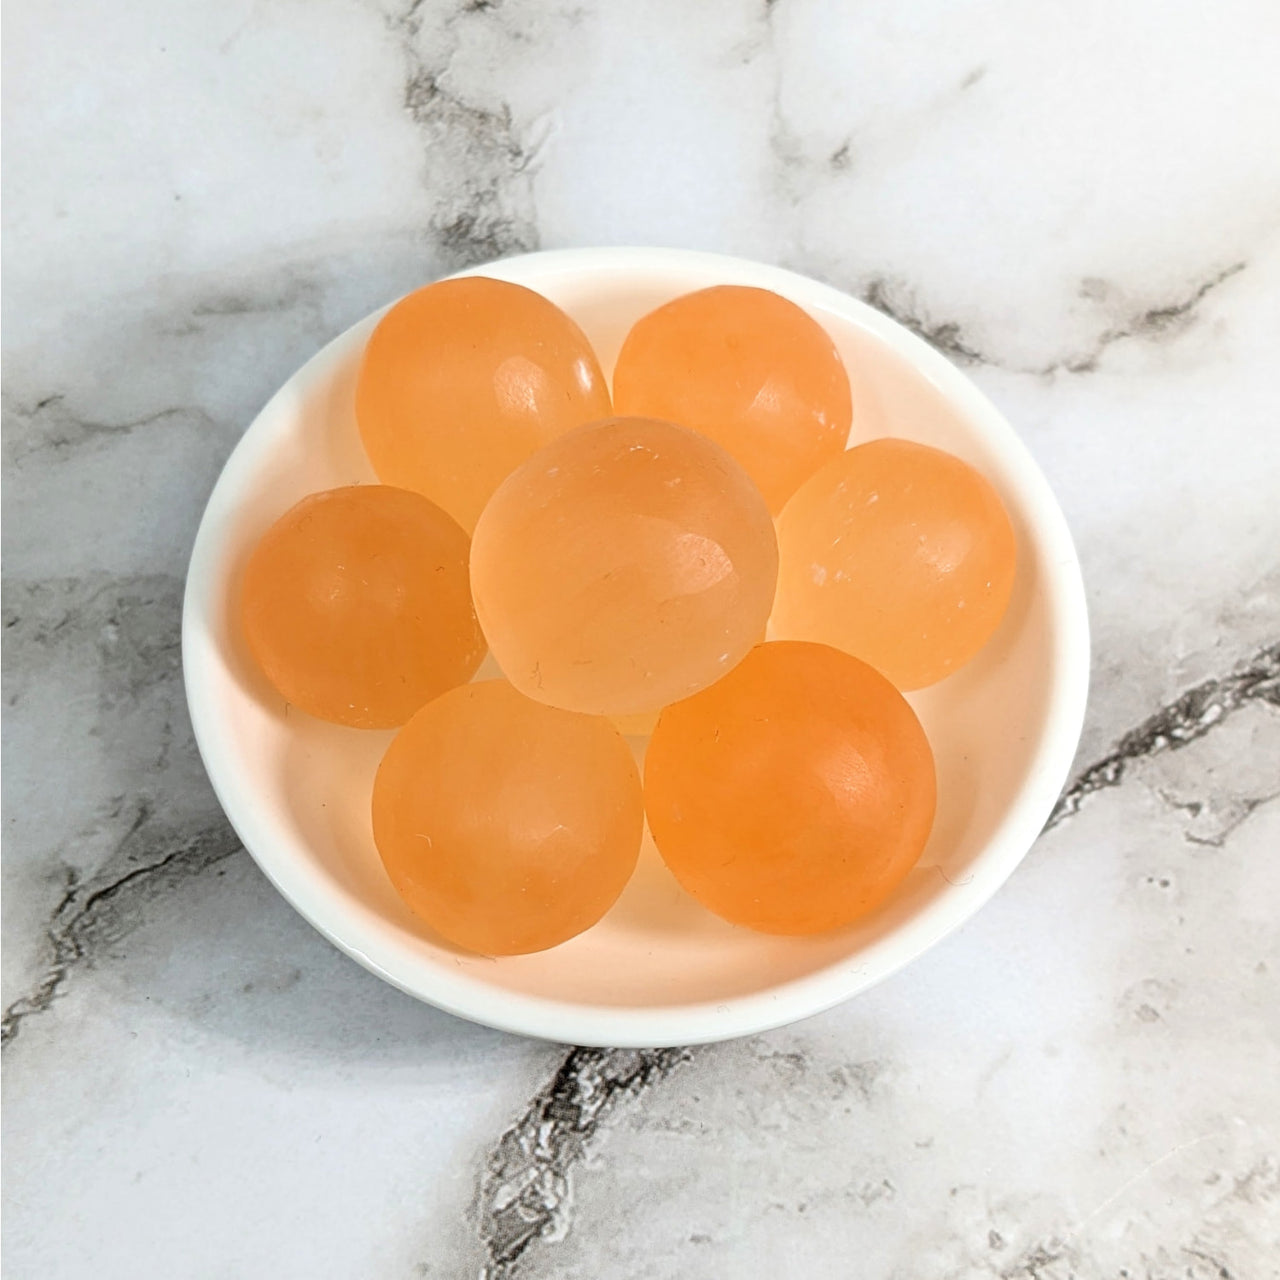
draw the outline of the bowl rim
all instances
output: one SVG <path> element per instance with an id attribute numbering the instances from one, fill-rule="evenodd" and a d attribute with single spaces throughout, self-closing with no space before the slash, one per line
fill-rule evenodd
<path id="1" fill-rule="evenodd" d="M 1048 694 L 1043 727 L 1022 786 L 973 863 L 971 875 L 862 952 L 773 987 L 712 1002 L 613 1007 L 567 1001 L 499 988 L 406 949 L 378 914 L 304 862 L 280 855 L 248 789 L 236 778 L 236 753 L 202 671 L 218 649 L 203 621 L 216 584 L 224 533 L 235 513 L 235 498 L 271 443 L 270 423 L 305 389 L 323 380 L 357 334 L 386 308 L 381 308 L 333 338 L 284 383 L 250 424 L 228 458 L 205 506 L 190 558 L 183 602 L 182 649 L 184 683 L 195 740 L 216 796 L 238 837 L 270 882 L 313 927 L 361 965 L 392 985 L 451 1014 L 501 1030 L 563 1043 L 632 1048 L 706 1043 L 761 1032 L 824 1012 L 892 975 L 969 920 L 1004 883 L 1042 831 L 1067 778 L 1082 730 L 1088 688 L 1090 645 L 1085 593 L 1079 561 L 1064 515 L 1044 475 L 1007 419 L 961 370 L 904 325 L 845 292 L 783 268 L 725 255 L 678 249 L 619 247 L 553 250 L 521 255 L 467 268 L 455 275 L 489 275 L 537 288 L 537 277 L 588 270 L 677 273 L 776 290 L 800 304 L 844 314 L 910 363 L 996 447 L 1034 517 L 1035 532 L 1045 551 L 1043 583 L 1049 610 Z"/>

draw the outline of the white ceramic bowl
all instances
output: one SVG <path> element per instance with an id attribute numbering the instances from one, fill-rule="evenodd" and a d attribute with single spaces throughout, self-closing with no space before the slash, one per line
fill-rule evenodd
<path id="1" fill-rule="evenodd" d="M 975 913 L 1011 873 L 1037 836 L 1067 775 L 1080 730 L 1086 697 L 1089 641 L 1080 567 L 1065 521 L 1045 479 L 1005 419 L 945 357 L 883 314 L 829 287 L 777 268 L 715 255 L 652 249 L 588 249 L 525 255 L 474 270 L 531 287 L 563 306 L 587 332 L 607 373 L 633 320 L 679 293 L 721 282 L 774 289 L 804 307 L 830 331 L 849 369 L 855 403 L 854 441 L 894 434 L 941 446 L 973 462 L 1000 490 L 1018 534 L 1020 562 L 1013 600 L 998 634 L 974 662 L 941 684 L 911 697 L 934 747 L 940 788 L 936 824 L 922 861 L 887 906 L 856 927 L 813 939 L 774 938 L 727 926 L 682 894 L 648 840 L 633 881 L 608 916 L 590 931 L 547 953 L 494 960 L 461 953 L 432 935 L 402 904 L 383 871 L 371 837 L 369 803 L 373 773 L 391 734 L 348 730 L 288 712 L 246 659 L 231 607 L 241 566 L 261 533 L 302 495 L 324 488 L 375 479 L 358 439 L 353 412 L 354 373 L 376 315 L 352 327 L 310 360 L 272 399 L 235 448 L 209 500 L 190 561 L 183 620 L 183 669 L 196 738 L 220 801 L 246 847 L 281 893 L 325 936 L 373 972 L 415 996 L 463 1017 L 513 1032 L 589 1045 L 656 1046 L 721 1040 L 767 1029 L 822 1011 L 858 993 L 918 956 Z"/>

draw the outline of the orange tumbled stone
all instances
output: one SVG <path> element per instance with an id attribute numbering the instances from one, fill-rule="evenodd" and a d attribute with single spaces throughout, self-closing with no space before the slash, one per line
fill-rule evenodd
<path id="1" fill-rule="evenodd" d="M 649 711 L 704 688 L 734 666 L 757 640 L 767 621 L 776 583 L 776 535 L 765 502 L 745 472 L 722 447 L 696 433 L 663 421 L 618 417 L 563 436 L 534 455 L 500 486 L 477 524 L 472 546 L 471 577 L 478 615 L 493 654 L 507 678 L 524 694 L 552 705 L 595 714 L 625 716 Z"/>
<path id="2" fill-rule="evenodd" d="M 813 935 L 848 924 L 882 903 L 902 881 L 924 850 L 935 812 L 935 774 L 931 749 L 914 712 L 893 686 L 870 666 L 827 646 L 798 642 L 770 642 L 755 648 L 723 681 L 663 711 L 648 746 L 643 780 L 649 827 L 661 855 L 682 886 L 706 907 L 729 922 L 769 933 Z"/>
<path id="3" fill-rule="evenodd" d="M 419 494 L 378 484 L 335 489 L 308 496 L 283 515 L 263 536 L 247 563 L 239 601 L 241 625 L 251 654 L 285 701 L 318 718 L 360 728 L 386 728 L 403 724 L 423 703 L 472 677 L 486 651 L 469 592 L 467 535 L 451 517 Z"/>
<path id="4" fill-rule="evenodd" d="M 679 297 L 642 318 L 630 330 L 619 355 L 613 378 L 615 412 L 667 419 L 698 430 L 724 446 L 747 470 L 775 514 L 808 476 L 843 450 L 851 427 L 852 409 L 849 381 L 841 359 L 828 333 L 799 306 L 768 290 L 738 286 L 715 286 Z"/>
<path id="5" fill-rule="evenodd" d="M 392 742 L 376 775 L 372 803 L 374 840 L 392 882 L 411 909 L 443 937 L 465 949 L 493 956 L 534 952 L 562 943 L 598 922 L 620 894 L 636 864 L 643 831 L 643 801 L 637 769 L 629 746 L 607 720 L 558 710 L 524 698 L 503 680 L 473 683 L 451 691 L 420 710 Z"/>
<path id="6" fill-rule="evenodd" d="M 422 493 L 450 513 L 469 532 L 496 486 L 531 453 L 567 430 L 611 413 L 607 386 L 593 350 L 579 327 L 551 301 L 525 287 L 484 277 L 466 277 L 429 284 L 396 303 L 378 323 L 364 352 L 356 390 L 356 416 L 365 448 L 381 481 Z"/>
<path id="7" fill-rule="evenodd" d="M 853 448 L 804 483 L 786 506 L 778 523 L 780 554 L 779 588 L 772 621 L 775 636 L 831 644 L 872 664 L 901 689 L 916 689 L 939 681 L 973 658 L 993 634 L 1007 608 L 1016 572 L 1016 540 L 1008 514 L 993 486 L 975 469 L 951 454 L 906 440 L 884 438 Z"/>

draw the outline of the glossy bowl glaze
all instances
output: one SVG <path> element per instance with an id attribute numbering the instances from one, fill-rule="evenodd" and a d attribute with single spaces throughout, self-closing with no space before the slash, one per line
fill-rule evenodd
<path id="1" fill-rule="evenodd" d="M 220 801 L 247 849 L 283 895 L 324 935 L 370 970 L 416 997 L 468 1019 L 522 1034 L 588 1045 L 657 1046 L 721 1040 L 774 1027 L 828 1009 L 904 966 L 973 915 L 1013 871 L 1041 830 L 1067 775 L 1080 732 L 1086 697 L 1090 641 L 1079 564 L 1064 518 L 1041 472 L 1007 421 L 961 372 L 927 344 L 883 314 L 839 291 L 778 268 L 715 255 L 656 249 L 585 249 L 526 255 L 473 269 L 534 288 L 564 307 L 586 331 L 608 373 L 630 324 L 642 314 L 682 292 L 722 282 L 774 289 L 807 309 L 831 332 L 850 372 L 855 408 L 852 441 L 899 435 L 948 449 L 976 465 L 1000 491 L 1017 531 L 1020 561 L 1012 603 L 998 633 L 978 658 L 954 676 L 911 697 L 933 744 L 940 782 L 937 820 L 924 857 L 892 900 L 872 917 L 840 933 L 805 939 L 771 937 L 729 927 L 682 893 L 647 838 L 636 876 L 604 921 L 568 943 L 544 953 L 495 960 L 462 953 L 428 932 L 394 893 L 372 842 L 369 805 L 372 777 L 391 734 L 342 729 L 287 710 L 252 668 L 231 608 L 246 557 L 265 528 L 309 491 L 375 479 L 361 448 L 352 410 L 358 357 L 378 315 L 371 316 L 332 341 L 287 382 L 243 435 L 211 495 L 192 553 L 184 604 L 183 661 L 189 705 L 199 747 Z"/>

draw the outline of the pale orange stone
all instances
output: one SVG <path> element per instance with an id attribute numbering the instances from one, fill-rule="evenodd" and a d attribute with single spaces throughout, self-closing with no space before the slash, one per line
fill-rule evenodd
<path id="1" fill-rule="evenodd" d="M 530 454 L 565 431 L 611 413 L 607 385 L 590 344 L 576 324 L 548 299 L 522 286 L 482 277 L 469 277 L 426 285 L 395 304 L 377 325 L 364 353 L 356 390 L 356 414 L 361 436 L 376 473 L 384 482 L 420 492 L 445 509 L 469 532 L 496 486 Z"/>
<path id="2" fill-rule="evenodd" d="M 335 489 L 307 496 L 266 532 L 247 563 L 239 600 L 241 625 L 252 656 L 287 702 L 316 717 L 356 727 L 385 728 L 401 725 L 425 702 L 472 677 L 486 650 L 470 597 L 468 570 L 469 539 L 453 518 L 419 494 L 376 484 Z"/>
<path id="3" fill-rule="evenodd" d="M 524 694 L 552 705 L 595 714 L 623 716 L 649 711 L 704 688 L 739 662 L 764 629 L 774 593 L 777 564 L 776 536 L 764 499 L 741 467 L 718 444 L 682 427 L 649 419 L 615 418 L 563 436 L 525 462 L 497 491 L 476 526 L 471 559 L 472 586 L 482 627 L 503 673 Z"/>
<path id="4" fill-rule="evenodd" d="M 844 450 L 851 427 L 852 409 L 849 380 L 839 354 L 827 332 L 801 308 L 771 291 L 741 286 L 716 286 L 678 297 L 635 323 L 621 348 L 613 378 L 615 412 L 666 419 L 697 430 L 722 444 L 747 470 L 776 514 L 804 479 Z"/>
<path id="5" fill-rule="evenodd" d="M 885 438 L 855 447 L 810 479 L 790 500 L 778 522 L 780 553 L 779 587 L 772 622 L 775 637 L 826 642 L 872 664 L 902 690 L 917 689 L 944 678 L 973 658 L 991 637 L 1006 611 L 1015 578 L 1017 555 L 1014 531 L 998 493 L 979 472 L 955 456 L 921 444 Z"/>
<path id="6" fill-rule="evenodd" d="M 643 801 L 638 773 L 629 746 L 607 720 L 554 709 L 525 698 L 504 681 L 484 681 L 456 689 L 422 708 L 393 741 L 376 775 L 372 804 L 374 839 L 391 880 L 411 909 L 447 940 L 467 950 L 493 955 L 535 952 L 561 943 L 595 924 L 618 897 L 635 867 L 643 832 Z"/>
<path id="7" fill-rule="evenodd" d="M 691 698 L 664 709 L 649 743 L 643 777 L 649 827 L 662 857 L 684 888 L 707 908 L 731 922 L 772 934 L 813 934 L 844 926 L 884 903 L 916 863 L 927 841 L 935 811 L 935 772 L 930 746 L 912 709 L 887 680 L 868 665 L 825 645 L 774 641 L 757 647 L 723 680 Z"/>

